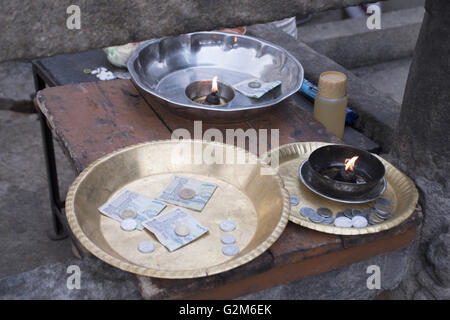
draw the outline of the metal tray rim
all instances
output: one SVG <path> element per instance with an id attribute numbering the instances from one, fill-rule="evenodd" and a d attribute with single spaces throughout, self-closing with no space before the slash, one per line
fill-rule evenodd
<path id="1" fill-rule="evenodd" d="M 151 89 L 141 81 L 139 76 L 134 67 L 135 60 L 138 59 L 140 52 L 147 46 L 153 43 L 169 38 L 169 36 L 158 39 L 150 40 L 142 44 L 133 52 L 128 61 L 127 66 L 133 80 L 141 89 L 154 96 L 170 104 L 175 104 L 179 107 L 186 107 L 194 109 L 210 110 L 216 112 L 232 112 L 255 109 L 261 109 L 275 105 L 286 99 L 299 91 L 303 83 L 304 77 L 304 70 L 301 64 L 290 52 L 279 46 L 264 40 L 245 35 L 235 34 L 231 34 L 234 36 L 249 39 L 260 42 L 284 52 L 297 66 L 299 70 L 299 77 L 296 86 L 289 92 L 273 100 L 256 105 L 243 107 L 236 107 L 232 109 L 219 108 L 215 107 L 210 107 L 202 105 L 198 105 L 176 102 L 167 97 L 161 95 Z M 179 36 L 191 36 L 195 34 L 212 34 L 229 35 L 231 33 L 215 31 L 204 31 L 200 32 L 196 32 L 185 34 Z"/>
<path id="2" fill-rule="evenodd" d="M 249 253 L 216 266 L 195 270 L 170 271 L 156 270 L 138 266 L 114 257 L 101 249 L 85 235 L 79 223 L 75 213 L 74 202 L 78 188 L 83 181 L 96 166 L 105 161 L 118 154 L 134 148 L 139 148 L 145 145 L 152 144 L 159 144 L 176 143 L 179 141 L 167 140 L 157 140 L 159 141 L 146 142 L 133 145 L 119 149 L 104 156 L 98 159 L 85 168 L 75 180 L 68 191 L 66 199 L 66 214 L 70 228 L 75 236 L 88 251 L 101 260 L 122 270 L 140 275 L 159 278 L 174 279 L 185 279 L 202 277 L 220 273 L 233 269 L 251 261 L 267 250 L 280 236 L 284 230 L 289 220 L 290 205 L 289 194 L 281 178 L 278 173 L 274 172 L 274 177 L 278 183 L 282 196 L 283 201 L 282 210 L 278 223 L 269 237 Z M 182 142 L 191 143 L 199 142 L 206 143 L 203 140 L 187 139 Z M 242 150 L 251 156 L 256 156 L 241 148 L 227 145 L 229 147 Z M 273 169 L 267 166 L 258 159 L 259 163 L 268 170 Z M 211 144 L 223 144 L 216 142 L 207 142 Z"/>
<path id="3" fill-rule="evenodd" d="M 406 198 L 409 200 L 406 206 L 401 213 L 401 214 L 391 220 L 376 225 L 372 225 L 364 228 L 342 228 L 331 225 L 325 225 L 308 221 L 297 216 L 297 211 L 291 207 L 289 221 L 307 228 L 330 234 L 345 235 L 359 235 L 376 233 L 390 229 L 399 225 L 412 215 L 417 205 L 419 196 L 418 191 L 413 181 L 389 162 L 377 155 L 374 155 L 382 162 L 386 169 L 385 177 L 387 177 L 387 184 L 389 179 L 395 181 L 401 192 L 396 191 L 396 196 Z M 332 143 L 316 142 L 296 142 L 294 143 L 286 144 L 267 152 L 261 156 L 262 162 L 270 165 L 270 157 L 273 152 L 279 151 L 279 164 L 282 163 L 281 158 L 301 153 L 309 154 L 314 150 L 320 147 L 333 144 Z M 297 174 L 298 168 L 293 174 L 300 180 Z"/>

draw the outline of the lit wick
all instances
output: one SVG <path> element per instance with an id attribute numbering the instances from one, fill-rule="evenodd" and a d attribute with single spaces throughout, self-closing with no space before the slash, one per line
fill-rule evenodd
<path id="1" fill-rule="evenodd" d="M 351 181 L 355 180 L 355 175 L 354 166 L 356 161 L 359 157 L 360 156 L 355 156 L 349 159 L 345 159 L 345 166 L 342 170 L 341 168 L 341 177 L 346 181 Z"/>
<path id="2" fill-rule="evenodd" d="M 207 103 L 211 105 L 217 105 L 221 104 L 220 97 L 218 93 L 218 84 L 217 82 L 218 76 L 215 76 L 212 81 L 212 84 L 211 93 L 207 95 L 206 100 Z"/>

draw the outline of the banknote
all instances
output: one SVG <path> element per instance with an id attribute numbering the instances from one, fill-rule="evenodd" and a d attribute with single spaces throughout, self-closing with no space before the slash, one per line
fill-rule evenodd
<path id="1" fill-rule="evenodd" d="M 200 181 L 194 179 L 177 176 L 175 175 L 159 196 L 158 199 L 169 203 L 197 211 L 201 211 L 211 197 L 217 187 L 217 185 Z"/>
<path id="2" fill-rule="evenodd" d="M 193 241 L 208 232 L 208 228 L 205 227 L 191 215 L 181 208 L 176 208 L 170 211 L 169 211 L 143 223 L 144 227 L 150 231 L 156 236 L 160 243 L 164 245 L 171 252 Z M 183 236 L 178 235 L 176 231 L 180 226 L 189 231 Z"/>
<path id="3" fill-rule="evenodd" d="M 265 82 L 258 79 L 248 79 L 233 85 L 236 90 L 249 97 L 258 99 L 268 92 L 277 87 L 281 84 L 281 81 Z"/>
<path id="4" fill-rule="evenodd" d="M 119 214 L 123 209 L 130 208 L 134 209 L 137 214 L 135 218 L 137 223 L 137 228 L 135 229 L 141 230 L 145 227 L 141 224 L 145 221 L 155 217 L 168 205 L 162 201 L 155 200 L 129 190 L 125 189 L 115 196 L 115 197 L 98 208 L 101 213 L 111 218 L 120 222 L 123 221 Z"/>

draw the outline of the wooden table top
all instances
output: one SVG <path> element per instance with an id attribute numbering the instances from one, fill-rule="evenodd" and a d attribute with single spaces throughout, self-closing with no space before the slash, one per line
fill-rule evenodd
<path id="1" fill-rule="evenodd" d="M 193 121 L 179 117 L 139 89 L 129 80 L 115 80 L 111 81 L 85 83 L 48 88 L 38 92 L 35 100 L 36 108 L 45 115 L 49 126 L 79 173 L 92 162 L 102 156 L 123 147 L 143 142 L 165 139 L 170 139 L 172 131 L 178 128 L 188 129 L 193 136 Z M 166 280 L 137 276 L 138 285 L 145 298 L 231 298 L 318 273 L 324 272 L 403 247 L 412 241 L 417 227 L 421 220 L 421 213 L 417 210 L 408 220 L 395 228 L 375 234 L 362 236 L 341 236 L 322 233 L 299 226 L 290 222 L 277 242 L 261 256 L 243 266 L 221 274 L 198 279 L 184 280 Z M 202 123 L 203 131 L 213 127 L 225 133 L 225 129 L 279 129 L 279 145 L 301 141 L 319 141 L 340 143 L 339 139 L 327 132 L 321 124 L 314 120 L 310 114 L 298 107 L 292 99 L 287 99 L 259 117 L 252 120 L 229 124 Z"/>

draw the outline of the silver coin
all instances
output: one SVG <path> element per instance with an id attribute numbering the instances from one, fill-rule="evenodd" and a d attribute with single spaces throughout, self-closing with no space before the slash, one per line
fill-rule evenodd
<path id="1" fill-rule="evenodd" d="M 239 249 L 236 245 L 230 244 L 232 245 L 225 245 L 222 247 L 222 251 L 224 255 L 231 256 L 237 255 L 239 253 Z"/>
<path id="2" fill-rule="evenodd" d="M 375 210 L 383 214 L 390 214 L 388 215 L 392 214 L 392 209 L 386 206 L 384 206 L 379 204 L 375 204 Z"/>
<path id="3" fill-rule="evenodd" d="M 236 240 L 236 239 L 233 235 L 229 234 L 226 234 L 221 237 L 221 241 L 222 243 L 227 245 L 232 244 L 234 244 Z"/>
<path id="4" fill-rule="evenodd" d="M 290 196 L 290 202 L 292 206 L 297 206 L 299 203 L 299 198 L 295 196 Z"/>
<path id="5" fill-rule="evenodd" d="M 344 216 L 344 211 L 339 211 L 338 213 L 337 211 L 336 218 Z"/>
<path id="6" fill-rule="evenodd" d="M 342 227 L 347 228 L 352 227 L 352 220 L 347 217 L 343 216 L 345 217 L 339 217 L 334 220 L 334 225 L 337 227 Z"/>
<path id="7" fill-rule="evenodd" d="M 378 217 L 377 216 L 375 211 L 373 212 L 369 215 L 369 223 L 373 224 L 377 224 L 383 222 L 383 219 L 381 219 Z"/>
<path id="8" fill-rule="evenodd" d="M 154 251 L 155 249 L 155 244 L 149 241 L 143 241 L 138 244 L 138 250 L 142 253 L 150 253 Z"/>
<path id="9" fill-rule="evenodd" d="M 135 209 L 131 208 L 125 208 L 119 212 L 119 215 L 121 219 L 132 219 L 136 217 L 137 215 L 137 213 Z"/>
<path id="10" fill-rule="evenodd" d="M 382 209 L 384 210 L 375 209 L 374 213 L 375 212 L 378 216 L 385 218 L 387 218 L 391 216 L 392 212 L 389 208 L 389 210 L 386 210 Z"/>
<path id="11" fill-rule="evenodd" d="M 352 218 L 352 226 L 356 228 L 363 228 L 367 226 L 368 224 L 368 223 L 367 219 L 361 216 L 356 216 Z"/>
<path id="12" fill-rule="evenodd" d="M 226 232 L 230 232 L 235 230 L 236 229 L 236 225 L 233 221 L 229 220 L 224 220 L 226 221 L 221 222 L 219 226 L 222 231 Z"/>
<path id="13" fill-rule="evenodd" d="M 316 213 L 314 209 L 308 207 L 304 207 L 300 209 L 300 214 L 305 217 L 308 218 L 312 215 L 315 215 Z"/>
<path id="14" fill-rule="evenodd" d="M 311 215 L 310 214 L 309 219 L 313 222 L 317 223 L 321 223 L 323 222 L 325 218 L 321 216 L 316 213 L 315 213 Z"/>
<path id="15" fill-rule="evenodd" d="M 251 88 L 259 88 L 261 87 L 261 83 L 257 81 L 252 81 L 248 83 L 248 86 Z"/>
<path id="16" fill-rule="evenodd" d="M 352 215 L 353 217 L 358 216 L 362 214 L 362 211 L 358 209 L 352 209 Z"/>
<path id="17" fill-rule="evenodd" d="M 376 204 L 377 204 L 388 207 L 392 204 L 390 202 L 387 198 L 381 197 L 376 200 Z"/>
<path id="18" fill-rule="evenodd" d="M 136 229 L 137 225 L 137 224 L 136 220 L 132 219 L 126 219 L 122 221 L 120 225 L 123 230 L 128 231 L 132 231 Z"/>
<path id="19" fill-rule="evenodd" d="M 318 208 L 317 210 L 317 214 L 318 214 L 323 217 L 326 218 L 328 218 L 332 216 L 333 214 L 331 210 L 327 208 Z"/>
<path id="20" fill-rule="evenodd" d="M 344 213 L 344 216 L 350 219 L 353 217 L 352 210 L 352 209 L 347 208 L 346 210 L 345 208 L 343 215 Z"/>
<path id="21" fill-rule="evenodd" d="M 386 220 L 391 216 L 389 215 L 384 214 L 377 212 L 379 211 L 375 211 L 375 214 L 379 219 Z"/>
<path id="22" fill-rule="evenodd" d="M 174 231 L 178 236 L 183 237 L 184 237 L 190 234 L 190 230 L 187 226 L 183 225 L 177 225 L 174 230 Z"/>
<path id="23" fill-rule="evenodd" d="M 188 200 L 194 198 L 196 194 L 195 190 L 188 188 L 184 188 L 180 190 L 179 190 L 178 194 L 180 198 L 185 199 L 183 200 Z"/>
<path id="24" fill-rule="evenodd" d="M 333 217 L 326 217 L 328 218 L 323 218 L 325 219 L 321 222 L 324 224 L 329 224 L 333 223 L 334 219 Z"/>
<path id="25" fill-rule="evenodd" d="M 375 211 L 371 208 L 367 209 L 362 212 L 362 216 L 364 216 L 367 220 L 368 218 L 371 213 L 371 212 Z"/>

